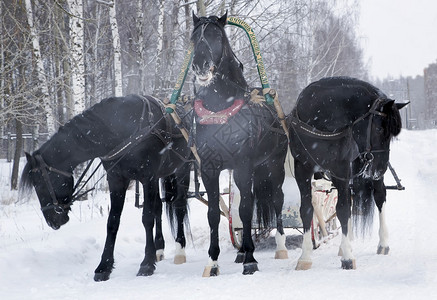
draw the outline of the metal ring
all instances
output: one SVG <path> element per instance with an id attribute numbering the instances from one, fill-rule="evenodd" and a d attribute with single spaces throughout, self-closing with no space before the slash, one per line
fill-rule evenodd
<path id="1" fill-rule="evenodd" d="M 54 207 L 54 211 L 58 214 L 62 214 L 66 212 L 65 211 L 64 208 L 59 205 L 55 205 Z"/>
<path id="2" fill-rule="evenodd" d="M 366 152 L 364 155 L 364 159 L 365 161 L 370 163 L 371 162 L 374 160 L 374 156 L 373 153 L 369 152 Z"/>

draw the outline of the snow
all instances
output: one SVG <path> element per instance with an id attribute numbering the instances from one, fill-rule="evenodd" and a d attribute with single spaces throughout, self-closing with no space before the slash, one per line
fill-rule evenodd
<path id="1" fill-rule="evenodd" d="M 107 192 L 97 192 L 87 201 L 75 203 L 69 222 L 56 232 L 46 225 L 34 193 L 27 199 L 17 199 L 17 194 L 9 191 L 9 178 L 12 166 L 3 159 L 0 164 L 0 299 L 208 299 L 232 299 L 243 296 L 247 299 L 300 299 L 304 297 L 308 299 L 425 299 L 437 294 L 437 240 L 433 234 L 437 224 L 435 217 L 437 206 L 434 188 L 437 184 L 437 154 L 437 130 L 419 131 L 408 131 L 404 130 L 392 144 L 391 162 L 405 186 L 406 191 L 388 191 L 387 220 L 390 236 L 390 252 L 388 256 L 376 255 L 378 240 L 378 221 L 376 213 L 373 234 L 369 237 L 355 239 L 352 243 L 357 265 L 357 270 L 342 270 L 337 253 L 341 238 L 337 236 L 313 252 L 313 269 L 306 271 L 295 271 L 294 267 L 301 252 L 300 248 L 288 249 L 289 260 L 275 260 L 273 247 L 261 247 L 254 253 L 261 270 L 253 275 L 242 276 L 242 265 L 233 263 L 236 253 L 230 241 L 227 221 L 223 217 L 220 226 L 220 276 L 213 278 L 202 278 L 203 267 L 208 263 L 209 229 L 206 216 L 207 207 L 194 199 L 190 201 L 190 218 L 192 230 L 192 237 L 187 246 L 187 263 L 182 265 L 172 264 L 175 247 L 165 217 L 164 226 L 166 243 L 165 260 L 158 263 L 155 274 L 150 277 L 137 277 L 136 273 L 144 256 L 145 236 L 141 220 L 141 211 L 134 207 L 134 192 L 130 189 L 122 218 L 115 251 L 116 266 L 108 282 L 93 282 L 94 270 L 100 260 L 106 233 L 106 220 L 109 202 Z M 386 184 L 394 184 L 391 174 L 387 174 Z M 289 230 L 289 235 L 297 235 L 296 231 Z"/>

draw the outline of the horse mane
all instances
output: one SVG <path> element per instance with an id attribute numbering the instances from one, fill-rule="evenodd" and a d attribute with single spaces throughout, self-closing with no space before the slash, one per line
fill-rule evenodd
<path id="1" fill-rule="evenodd" d="M 390 109 L 388 113 L 387 111 L 388 119 L 388 130 L 392 138 L 396 136 L 400 133 L 402 126 L 402 120 L 398 109 L 394 102 L 393 103 L 390 107 Z"/>
<path id="2" fill-rule="evenodd" d="M 27 194 L 31 191 L 32 191 L 33 187 L 30 176 L 31 170 L 31 166 L 29 162 L 27 162 L 23 169 L 22 174 L 20 179 L 19 190 L 20 193 Z"/>
<path id="3" fill-rule="evenodd" d="M 71 138 L 76 139 L 81 139 L 81 143 L 83 143 L 83 138 L 87 136 L 85 132 L 81 131 L 81 126 L 85 123 L 93 123 L 93 125 L 98 118 L 99 120 L 99 112 L 103 104 L 112 99 L 110 98 L 103 100 L 95 105 L 86 110 L 82 113 L 75 116 L 71 119 L 65 124 L 59 128 L 57 132 L 38 149 L 32 155 L 45 152 L 49 147 L 52 147 L 52 143 L 56 142 L 57 139 L 61 138 L 65 135 L 67 135 Z M 21 193 L 28 193 L 33 190 L 33 185 L 31 179 L 32 166 L 28 161 L 24 167 L 21 175 L 19 187 Z M 78 134 L 72 134 L 72 132 L 76 132 Z"/>

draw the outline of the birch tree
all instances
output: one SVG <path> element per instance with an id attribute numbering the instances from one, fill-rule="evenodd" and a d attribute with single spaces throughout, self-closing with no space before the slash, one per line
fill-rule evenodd
<path id="1" fill-rule="evenodd" d="M 84 48 L 84 32 L 83 9 L 83 0 L 67 0 L 70 11 L 70 40 L 71 62 L 71 84 L 72 88 L 71 89 L 74 101 L 73 114 L 76 115 L 82 112 L 85 108 L 85 71 Z"/>
<path id="2" fill-rule="evenodd" d="M 154 90 L 153 94 L 158 97 L 159 97 L 160 90 L 161 84 L 161 72 L 162 66 L 163 46 L 164 24 L 165 5 L 165 0 L 159 0 L 159 9 L 157 33 L 156 59 L 155 68 L 155 81 Z"/>
<path id="3" fill-rule="evenodd" d="M 114 93 L 117 97 L 123 95 L 122 84 L 122 73 L 121 54 L 121 50 L 120 39 L 117 20 L 116 17 L 116 1 L 114 0 L 109 6 L 109 14 L 113 43 L 114 59 L 113 63 L 114 71 Z"/>
<path id="4" fill-rule="evenodd" d="M 5 124 L 5 118 L 4 114 L 5 106 L 5 99 L 4 95 L 5 85 L 5 59 L 4 50 L 5 50 L 3 37 L 4 35 L 4 27 L 3 6 L 1 2 L 0 5 L 0 59 L 0 139 L 4 136 Z"/>
<path id="5" fill-rule="evenodd" d="M 143 32 L 143 27 L 144 17 L 142 0 L 137 0 L 136 22 L 137 38 L 137 50 L 138 72 L 138 85 L 137 87 L 140 94 L 145 94 L 144 87 L 144 77 L 143 70 L 145 63 L 144 57 L 145 53 L 144 37 Z"/>
<path id="6" fill-rule="evenodd" d="M 37 77 L 38 79 L 41 92 L 46 119 L 47 125 L 47 129 L 50 136 L 55 133 L 55 122 L 51 100 L 49 95 L 48 86 L 48 81 L 46 77 L 40 49 L 40 42 L 38 34 L 35 26 L 34 26 L 32 5 L 30 0 L 25 0 L 25 4 L 27 19 L 29 27 L 30 35 L 32 43 L 33 56 L 35 61 Z M 38 126 L 35 126 L 36 130 L 38 130 Z M 34 2 L 38 3 L 37 0 Z"/>

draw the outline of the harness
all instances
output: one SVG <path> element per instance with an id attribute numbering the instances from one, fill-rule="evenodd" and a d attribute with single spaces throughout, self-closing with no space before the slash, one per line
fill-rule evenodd
<path id="1" fill-rule="evenodd" d="M 101 161 L 118 160 L 106 171 L 108 172 L 117 165 L 130 149 L 147 139 L 152 134 L 160 139 L 166 145 L 162 151 L 171 150 L 171 138 L 183 136 L 180 134 L 173 134 L 171 130 L 170 120 L 166 116 L 164 105 L 160 105 L 163 115 L 157 122 L 153 123 L 153 113 L 151 109 L 150 101 L 145 97 L 141 97 L 143 104 L 142 114 L 140 118 L 139 126 L 136 132 L 104 156 L 100 157 Z M 73 188 L 71 199 L 67 203 L 63 204 L 59 203 L 47 171 L 53 172 L 66 177 L 73 177 L 72 173 L 63 171 L 48 165 L 44 160 L 40 153 L 34 155 L 39 165 L 31 171 L 41 171 L 43 179 L 46 184 L 52 203 L 40 208 L 43 212 L 53 208 L 56 213 L 60 214 L 72 206 L 72 204 L 84 195 L 96 188 L 94 187 L 89 189 L 81 193 L 83 188 L 97 171 L 103 162 L 100 162 L 79 190 L 77 189 L 93 163 L 94 159 L 90 161 Z M 167 128 L 165 137 L 162 131 L 157 130 L 156 127 L 164 117 L 167 122 Z M 146 107 L 148 108 L 149 120 L 148 126 L 142 128 L 142 124 L 146 113 Z M 174 152 L 181 160 L 188 161 L 183 156 L 176 152 Z M 96 182 L 100 181 L 104 176 L 103 174 Z M 159 99 L 153 98 L 159 103 L 161 103 Z"/>
<path id="2" fill-rule="evenodd" d="M 222 124 L 226 124 L 229 118 L 237 114 L 246 102 L 242 98 L 234 101 L 233 105 L 225 109 L 218 112 L 214 112 L 207 109 L 203 106 L 203 100 L 197 99 L 194 103 L 194 110 L 196 114 L 199 118 L 198 123 L 203 125 Z"/>
<path id="3" fill-rule="evenodd" d="M 323 172 L 328 174 L 333 177 L 345 181 L 350 179 L 337 176 L 327 169 L 323 168 L 311 154 L 309 150 L 305 146 L 298 133 L 324 140 L 337 140 L 346 137 L 352 138 L 352 130 L 355 125 L 369 117 L 366 135 L 366 144 L 365 151 L 359 153 L 358 155 L 364 164 L 360 171 L 352 176 L 352 178 L 358 177 L 364 173 L 374 160 L 374 153 L 388 152 L 390 150 L 378 149 L 372 149 L 371 139 L 372 131 L 373 117 L 376 115 L 383 117 L 387 117 L 387 114 L 376 110 L 384 100 L 378 97 L 373 103 L 370 109 L 364 114 L 358 118 L 350 125 L 339 131 L 333 132 L 321 131 L 311 126 L 300 120 L 296 109 L 290 119 L 291 126 L 295 132 L 297 137 L 304 149 L 315 165 L 321 167 Z"/>

